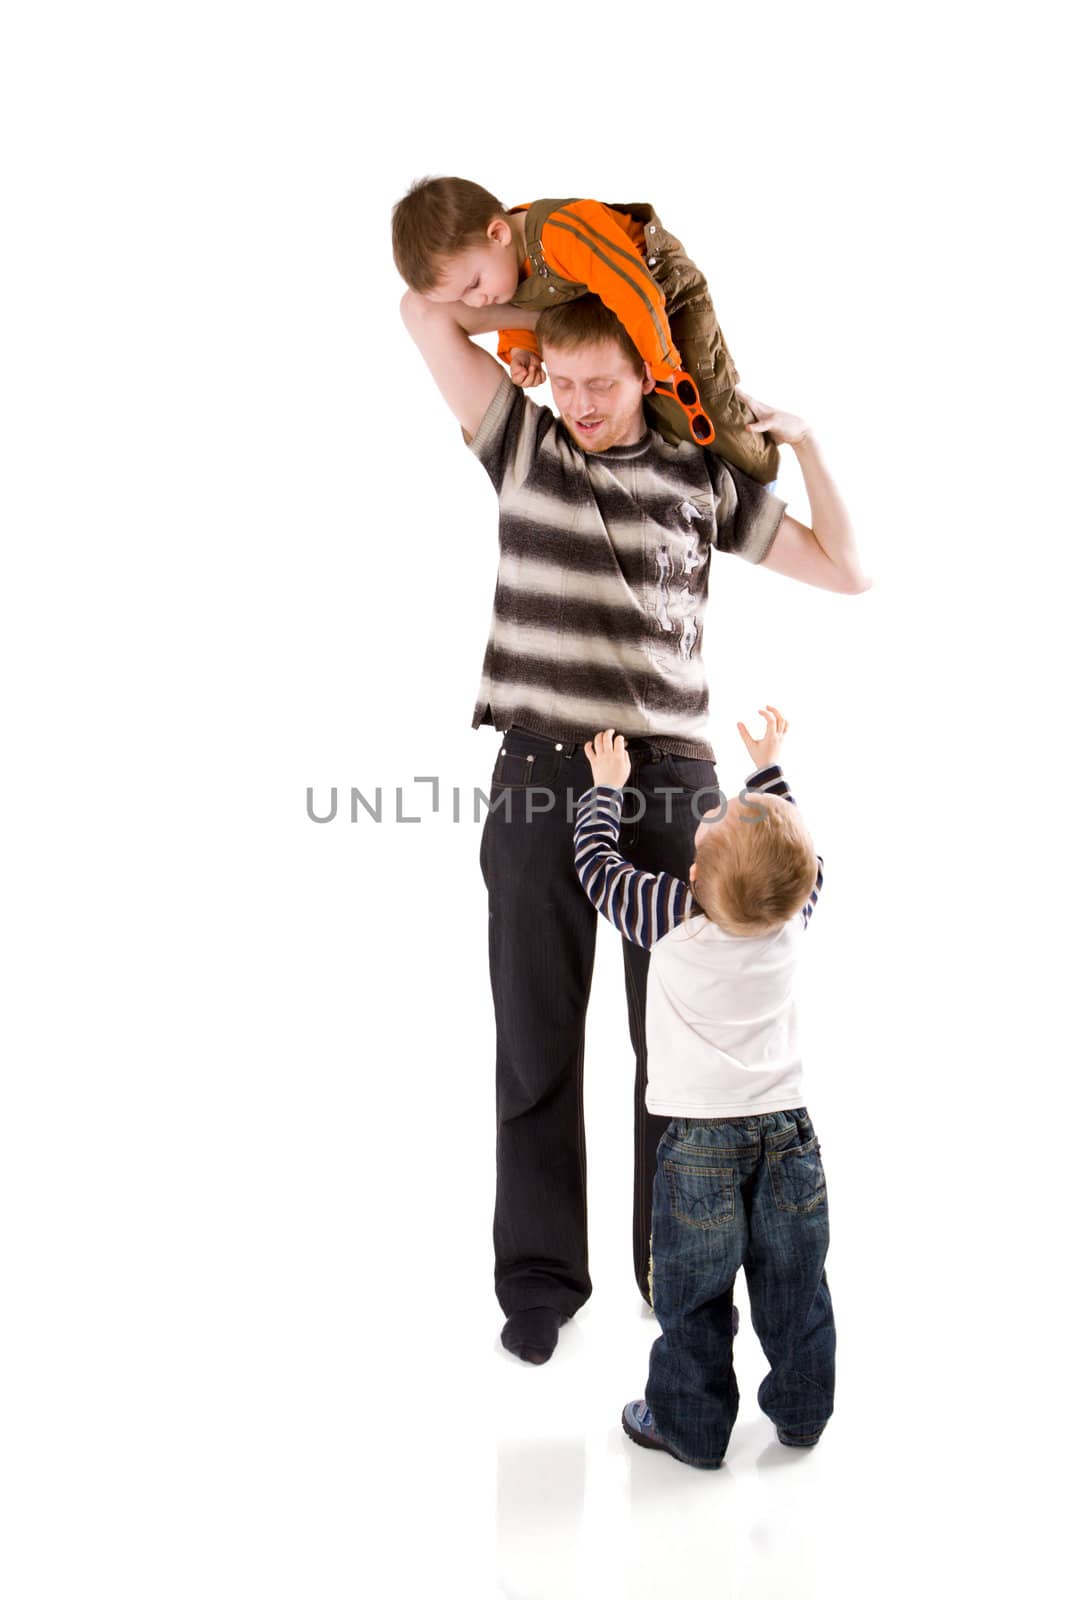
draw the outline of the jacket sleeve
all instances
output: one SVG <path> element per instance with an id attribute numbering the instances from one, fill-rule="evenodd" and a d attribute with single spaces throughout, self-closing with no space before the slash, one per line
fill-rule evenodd
<path id="1" fill-rule="evenodd" d="M 540 346 L 534 329 L 519 328 L 499 330 L 497 353 L 500 360 L 509 366 L 512 349 L 519 348 L 529 350 L 540 356 Z"/>
<path id="2" fill-rule="evenodd" d="M 638 870 L 618 853 L 617 844 L 622 801 L 621 791 L 601 786 L 588 789 L 579 800 L 575 832 L 575 863 L 580 881 L 593 905 L 631 941 L 647 949 L 684 919 L 686 911 L 699 911 L 687 886 L 665 872 L 657 874 Z"/>
<path id="3" fill-rule="evenodd" d="M 796 803 L 780 766 L 772 765 L 758 771 L 748 778 L 745 788 L 745 793 L 753 793 L 760 792 L 774 794 L 796 805 Z M 819 898 L 823 882 L 823 858 L 819 855 L 817 859 L 817 871 L 816 880 L 810 896 L 802 911 L 803 925 L 807 926 Z"/>
<path id="4" fill-rule="evenodd" d="M 545 264 L 562 277 L 583 285 L 602 300 L 619 318 L 657 381 L 668 380 L 682 362 L 671 336 L 664 297 L 635 246 L 608 206 L 595 201 L 578 199 L 551 213 L 544 222 L 540 238 Z"/>

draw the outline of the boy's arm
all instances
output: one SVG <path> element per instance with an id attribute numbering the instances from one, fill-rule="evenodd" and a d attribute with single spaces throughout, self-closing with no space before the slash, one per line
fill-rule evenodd
<path id="1" fill-rule="evenodd" d="M 785 799 L 795 805 L 795 799 L 785 778 L 780 765 L 774 764 L 759 769 L 746 780 L 745 793 L 755 793 L 759 792 L 773 794 Z M 823 883 L 823 858 L 819 855 L 817 859 L 817 871 L 816 880 L 810 896 L 802 911 L 803 924 L 806 928 L 818 900 Z"/>
<path id="2" fill-rule="evenodd" d="M 510 366 L 512 353 L 516 349 L 526 350 L 539 357 L 541 353 L 539 341 L 534 329 L 530 328 L 508 326 L 500 331 L 497 348 L 497 354 L 500 360 Z"/>
<path id="3" fill-rule="evenodd" d="M 640 252 L 605 204 L 589 200 L 575 200 L 549 215 L 542 228 L 541 245 L 545 263 L 562 277 L 584 285 L 617 315 L 657 381 L 669 381 L 682 362 L 672 339 L 663 294 L 645 265 Z"/>
<path id="4" fill-rule="evenodd" d="M 772 546 L 760 564 L 767 569 L 826 590 L 849 594 L 863 593 L 872 586 L 872 579 L 865 574 L 848 511 L 808 424 L 797 416 L 776 410 L 746 395 L 742 395 L 756 415 L 756 422 L 748 425 L 752 432 L 769 432 L 778 444 L 791 444 L 800 465 L 810 507 L 812 528 L 785 513 Z"/>
<path id="5" fill-rule="evenodd" d="M 579 801 L 575 833 L 575 863 L 580 881 L 592 904 L 631 941 L 647 948 L 683 921 L 687 909 L 699 910 L 687 886 L 665 872 L 656 874 L 636 869 L 616 851 L 622 802 L 621 791 L 604 786 L 587 789 Z"/>
<path id="6" fill-rule="evenodd" d="M 401 316 L 428 367 L 437 387 L 466 434 L 473 438 L 504 376 L 496 360 L 485 350 L 473 342 L 472 335 L 498 330 L 504 318 L 532 328 L 538 313 L 509 306 L 472 308 L 456 303 L 433 302 L 408 289 L 401 301 Z"/>

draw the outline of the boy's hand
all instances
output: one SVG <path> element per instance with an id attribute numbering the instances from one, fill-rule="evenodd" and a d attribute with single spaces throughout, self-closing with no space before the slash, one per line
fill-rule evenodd
<path id="1" fill-rule="evenodd" d="M 626 750 L 623 736 L 614 734 L 613 728 L 599 733 L 584 745 L 584 752 L 590 763 L 594 785 L 623 789 L 631 771 L 631 762 Z"/>
<path id="2" fill-rule="evenodd" d="M 747 425 L 747 430 L 756 433 L 769 433 L 778 444 L 786 444 L 794 447 L 801 444 L 811 436 L 811 425 L 801 418 L 774 408 L 737 389 L 737 394 L 755 414 L 756 421 Z"/>
<path id="3" fill-rule="evenodd" d="M 523 348 L 518 348 L 511 351 L 510 368 L 510 377 L 517 386 L 525 388 L 538 386 L 544 381 L 545 375 L 540 356 L 534 352 Z"/>
<path id="4" fill-rule="evenodd" d="M 743 722 L 738 722 L 737 726 L 757 770 L 777 763 L 780 749 L 789 725 L 777 708 L 768 705 L 760 713 L 767 725 L 766 731 L 761 739 L 755 739 Z"/>

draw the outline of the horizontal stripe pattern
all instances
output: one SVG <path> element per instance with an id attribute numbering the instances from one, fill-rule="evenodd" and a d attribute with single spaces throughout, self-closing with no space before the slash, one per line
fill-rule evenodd
<path id="1" fill-rule="evenodd" d="M 497 490 L 500 503 L 499 568 L 492 623 L 473 726 L 490 718 L 502 732 L 516 722 L 581 742 L 606 725 L 628 735 L 670 739 L 676 753 L 711 757 L 707 731 L 708 694 L 701 650 L 710 558 L 716 547 L 756 560 L 765 555 L 784 510 L 783 504 L 716 456 L 693 445 L 675 445 L 650 430 L 638 444 L 596 453 L 583 452 L 549 410 L 536 405 L 504 376 L 471 445 Z"/>
<path id="2" fill-rule="evenodd" d="M 630 613 L 644 617 L 656 589 L 656 584 L 643 582 L 643 570 L 640 583 L 619 582 L 620 563 L 616 562 L 612 570 L 598 573 L 579 570 L 572 565 L 548 561 L 511 552 L 501 553 L 498 571 L 498 592 L 509 597 L 506 603 L 511 604 L 515 597 L 527 594 L 539 602 L 550 599 L 600 608 L 614 616 Z"/>
<path id="3" fill-rule="evenodd" d="M 650 719 L 669 718 L 675 728 L 690 728 L 694 720 L 703 721 L 708 709 L 708 692 L 702 673 L 669 678 L 656 672 L 650 659 L 629 671 L 623 663 L 574 660 L 568 664 L 565 686 L 559 682 L 558 655 L 512 654 L 493 642 L 485 675 L 496 687 L 493 704 L 500 689 L 510 681 L 521 683 L 521 696 L 511 698 L 516 703 L 528 698 L 534 703 L 536 690 L 553 693 L 560 704 L 570 699 L 596 702 L 626 711 L 624 721 L 628 724 L 632 710 L 640 707 Z"/>
<path id="4" fill-rule="evenodd" d="M 510 561 L 534 562 L 571 572 L 579 576 L 616 578 L 620 574 L 628 585 L 640 587 L 643 582 L 647 568 L 649 523 L 631 522 L 619 529 L 617 538 L 605 535 L 602 520 L 594 532 L 585 532 L 573 526 L 552 526 L 532 521 L 524 512 L 513 513 L 507 531 L 507 554 Z M 693 535 L 691 549 L 683 550 L 677 545 L 676 555 L 680 561 L 691 560 L 699 547 L 698 535 Z M 703 573 L 708 565 L 708 551 L 705 547 L 694 570 Z"/>
<path id="5" fill-rule="evenodd" d="M 650 663 L 650 641 L 642 633 L 639 638 L 626 640 L 617 630 L 586 632 L 570 626 L 565 633 L 565 645 L 576 652 L 582 665 L 592 670 L 600 668 L 617 669 L 629 675 L 645 673 Z M 502 619 L 498 609 L 494 633 L 494 649 L 502 655 L 527 658 L 531 665 L 539 661 L 554 669 L 559 635 L 556 625 L 538 626 L 525 617 L 519 622 Z"/>
<path id="6" fill-rule="evenodd" d="M 669 753 L 714 760 L 710 744 L 690 737 L 691 717 L 672 709 L 654 714 L 623 699 L 580 694 L 567 690 L 523 684 L 520 695 L 512 698 L 508 690 L 485 674 L 481 681 L 479 705 L 491 710 L 493 725 L 504 732 L 516 723 L 546 737 L 583 743 L 593 733 L 609 726 L 623 732 L 627 738 L 652 738 Z"/>
<path id="7" fill-rule="evenodd" d="M 663 647 L 663 639 L 650 639 L 647 618 L 647 608 L 654 605 L 655 596 L 652 590 L 647 591 L 645 604 L 615 604 L 609 599 L 602 604 L 596 599 L 577 598 L 568 584 L 565 595 L 566 636 L 576 641 L 583 637 L 605 636 L 627 644 L 644 644 L 652 651 Z M 501 586 L 497 589 L 495 607 L 498 637 L 503 638 L 502 625 L 509 624 L 540 630 L 559 627 L 564 595 L 558 590 L 548 593 Z M 670 635 L 666 633 L 667 649 Z"/>

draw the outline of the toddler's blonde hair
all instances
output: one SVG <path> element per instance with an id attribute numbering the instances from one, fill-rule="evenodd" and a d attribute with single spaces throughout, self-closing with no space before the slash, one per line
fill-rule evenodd
<path id="1" fill-rule="evenodd" d="M 779 796 L 760 793 L 742 802 L 742 811 L 734 817 L 732 807 L 722 823 L 712 824 L 697 848 L 692 891 L 706 917 L 731 935 L 749 937 L 773 932 L 798 913 L 810 897 L 817 878 L 817 857 L 810 835 L 795 805 Z"/>

